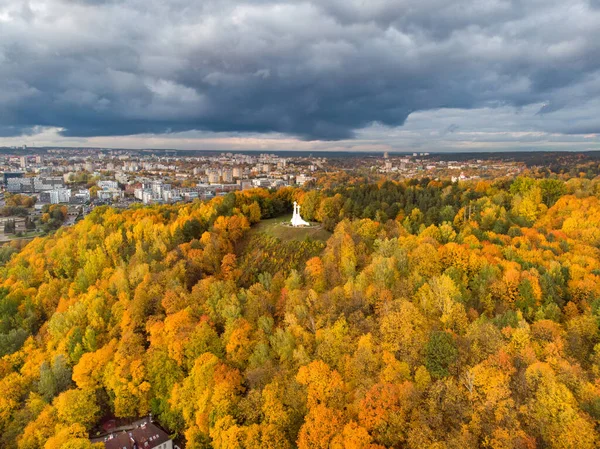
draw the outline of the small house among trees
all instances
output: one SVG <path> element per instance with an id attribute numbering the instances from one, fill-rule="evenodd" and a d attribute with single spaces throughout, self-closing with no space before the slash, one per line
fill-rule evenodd
<path id="1" fill-rule="evenodd" d="M 152 423 L 144 423 L 139 426 L 130 430 L 124 430 L 110 434 L 102 439 L 106 449 L 173 449 L 173 442 L 165 431 Z"/>

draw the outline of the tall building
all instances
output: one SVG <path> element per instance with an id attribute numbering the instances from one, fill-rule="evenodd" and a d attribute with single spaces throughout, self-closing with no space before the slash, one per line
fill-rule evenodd
<path id="1" fill-rule="evenodd" d="M 28 159 L 27 156 L 21 156 L 20 159 L 20 166 L 23 170 L 24 169 L 27 167 L 27 163 Z"/>
<path id="2" fill-rule="evenodd" d="M 6 184 L 8 183 L 8 179 L 21 178 L 23 178 L 24 173 L 22 172 L 4 172 L 3 175 L 2 179 L 5 185 Z"/>
<path id="3" fill-rule="evenodd" d="M 40 198 L 43 202 L 47 202 L 52 204 L 69 203 L 71 198 L 71 189 L 56 189 L 52 190 L 46 191 L 40 194 Z"/>
<path id="4" fill-rule="evenodd" d="M 210 184 L 216 184 L 220 183 L 220 171 L 218 170 L 210 170 L 208 173 L 208 180 Z"/>
<path id="5" fill-rule="evenodd" d="M 13 193 L 29 193 L 34 191 L 34 185 L 33 178 L 11 177 L 6 179 L 6 184 L 8 192 Z"/>
<path id="6" fill-rule="evenodd" d="M 33 182 L 34 192 L 40 192 L 59 188 L 59 189 L 64 187 L 64 181 L 63 177 L 34 177 Z"/>
<path id="7" fill-rule="evenodd" d="M 233 181 L 233 171 L 229 169 L 223 169 L 222 172 L 221 178 L 224 183 L 232 183 Z"/>

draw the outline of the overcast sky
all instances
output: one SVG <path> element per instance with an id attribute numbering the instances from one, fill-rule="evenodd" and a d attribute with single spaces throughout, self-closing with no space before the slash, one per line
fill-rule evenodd
<path id="1" fill-rule="evenodd" d="M 312 1 L 148 0 L 0 0 L 0 145 L 50 145 L 237 150 L 300 150 L 447 151 L 556 149 L 571 150 L 600 149 L 600 0 L 316 0 Z"/>

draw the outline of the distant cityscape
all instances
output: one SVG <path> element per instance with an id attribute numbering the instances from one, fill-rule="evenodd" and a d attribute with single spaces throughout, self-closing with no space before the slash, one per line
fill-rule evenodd
<path id="1" fill-rule="evenodd" d="M 205 200 L 234 191 L 258 188 L 277 189 L 289 186 L 312 186 L 320 177 L 337 172 L 359 172 L 396 180 L 416 178 L 446 179 L 455 182 L 519 175 L 526 167 L 523 162 L 499 159 L 484 159 L 450 160 L 426 152 L 402 154 L 375 153 L 349 157 L 332 154 L 274 154 L 214 153 L 198 154 L 164 150 L 155 152 L 112 149 L 99 150 L 71 149 L 31 149 L 22 147 L 3 150 L 5 154 L 0 154 L 0 167 L 2 186 L 0 205 L 3 209 L 0 219 L 0 240 L 6 241 L 13 234 L 17 236 L 30 236 L 62 226 L 72 225 L 98 206 L 109 205 L 119 208 L 126 208 L 136 204 L 162 204 Z M 28 207 L 21 207 L 22 197 L 29 200 Z"/>

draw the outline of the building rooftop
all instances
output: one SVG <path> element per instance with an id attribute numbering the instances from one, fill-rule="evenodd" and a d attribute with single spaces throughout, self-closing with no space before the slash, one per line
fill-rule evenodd
<path id="1" fill-rule="evenodd" d="M 103 442 L 106 449 L 151 449 L 171 440 L 166 432 L 152 423 L 144 423 L 133 429 L 118 431 L 99 439 L 94 439 L 93 442 Z"/>

